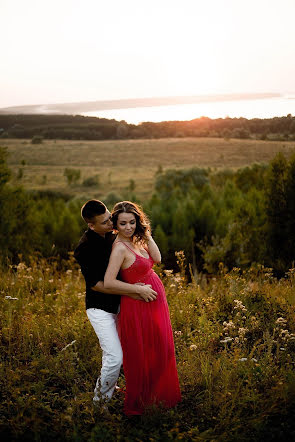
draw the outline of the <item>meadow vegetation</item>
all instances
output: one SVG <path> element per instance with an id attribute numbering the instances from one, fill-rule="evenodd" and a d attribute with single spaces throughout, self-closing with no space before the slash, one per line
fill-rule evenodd
<path id="1" fill-rule="evenodd" d="M 1 395 L 0 416 L 1 436 L 7 440 L 118 441 L 214 440 L 231 441 L 291 440 L 295 434 L 294 418 L 295 402 L 295 346 L 294 295 L 295 269 L 290 269 L 285 278 L 277 280 L 269 269 L 262 266 L 251 267 L 246 271 L 236 268 L 227 273 L 222 265 L 214 278 L 208 279 L 201 275 L 188 282 L 183 253 L 177 253 L 178 271 L 157 269 L 165 284 L 174 334 L 177 361 L 183 401 L 173 410 L 152 410 L 143 418 L 128 420 L 123 414 L 123 394 L 117 391 L 110 405 L 110 416 L 106 417 L 101 409 L 94 410 L 91 403 L 93 385 L 99 371 L 101 355 L 98 342 L 84 311 L 84 281 L 72 257 L 59 270 L 56 262 L 36 258 L 1 271 L 0 280 L 1 302 Z M 124 388 L 123 371 L 118 384 Z"/>
<path id="2" fill-rule="evenodd" d="M 31 144 L 29 140 L 9 139 L 1 139 L 1 146 L 7 148 L 8 156 L 7 161 L 13 175 L 14 184 L 20 184 L 26 189 L 41 191 L 47 190 L 64 193 L 72 197 L 84 199 L 93 196 L 104 199 L 112 192 L 125 198 L 128 193 L 129 183 L 132 178 L 135 183 L 135 193 L 142 202 L 150 197 L 154 188 L 154 178 L 159 168 L 163 171 L 170 169 L 185 169 L 193 167 L 209 168 L 213 171 L 228 168 L 236 170 L 257 163 L 268 163 L 278 152 L 282 151 L 287 158 L 295 152 L 295 143 L 291 141 L 269 141 L 215 138 L 173 138 L 153 140 L 125 140 L 91 141 L 44 140 L 42 144 Z M 80 179 L 75 181 L 75 185 L 69 185 L 65 170 L 67 169 L 80 171 Z M 82 182 L 91 177 L 99 176 L 99 186 L 85 186 Z M 22 172 L 21 179 L 17 178 L 20 168 Z"/>

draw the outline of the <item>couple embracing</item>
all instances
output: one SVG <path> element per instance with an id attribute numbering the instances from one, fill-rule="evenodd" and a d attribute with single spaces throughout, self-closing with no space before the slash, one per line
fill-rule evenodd
<path id="1" fill-rule="evenodd" d="M 158 405 L 169 407 L 175 406 L 181 400 L 175 357 L 173 337 L 164 287 L 160 279 L 152 269 L 153 264 L 161 261 L 160 251 L 152 237 L 148 219 L 139 206 L 129 201 L 120 202 L 115 205 L 111 214 L 103 203 L 97 200 L 89 200 L 82 207 L 81 214 L 88 227 L 75 250 L 74 256 L 80 265 L 86 284 L 86 307 L 87 315 L 99 340 L 102 351 L 102 364 L 101 373 L 96 383 L 93 400 L 96 404 L 102 399 L 107 401 L 112 397 L 123 361 L 126 384 L 124 411 L 126 415 L 142 415 L 147 407 Z"/>

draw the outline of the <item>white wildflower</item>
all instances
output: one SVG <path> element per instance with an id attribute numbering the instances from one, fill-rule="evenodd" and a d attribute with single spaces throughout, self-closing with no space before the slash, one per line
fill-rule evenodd
<path id="1" fill-rule="evenodd" d="M 229 337 L 225 337 L 224 339 L 219 342 L 223 343 L 227 343 L 233 340 L 233 338 Z"/>
<path id="2" fill-rule="evenodd" d="M 67 348 L 75 344 L 76 342 L 76 340 L 73 340 L 72 342 L 68 344 L 62 349 L 60 350 L 63 351 L 67 349 Z"/>

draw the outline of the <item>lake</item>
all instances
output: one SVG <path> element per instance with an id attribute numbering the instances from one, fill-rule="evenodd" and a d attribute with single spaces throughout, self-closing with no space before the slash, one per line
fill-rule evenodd
<path id="1" fill-rule="evenodd" d="M 119 121 L 125 120 L 127 123 L 136 124 L 146 121 L 154 122 L 182 120 L 185 121 L 190 120 L 204 116 L 214 119 L 227 117 L 234 118 L 244 117 L 248 119 L 257 118 L 270 118 L 278 116 L 295 115 L 295 93 L 293 94 L 283 95 L 279 97 L 250 99 L 203 102 L 192 104 L 181 104 L 165 106 L 142 107 L 119 109 L 85 112 L 81 115 L 111 119 L 115 119 Z"/>

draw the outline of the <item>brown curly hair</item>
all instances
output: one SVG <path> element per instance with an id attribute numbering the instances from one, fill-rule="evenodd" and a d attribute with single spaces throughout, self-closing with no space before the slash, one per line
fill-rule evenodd
<path id="1" fill-rule="evenodd" d="M 140 206 L 135 203 L 128 201 L 123 201 L 115 204 L 112 211 L 112 218 L 114 229 L 117 229 L 117 225 L 118 217 L 120 213 L 131 213 L 135 216 L 136 222 L 136 228 L 132 238 L 133 243 L 147 243 L 148 239 L 148 235 L 151 231 L 149 219 Z"/>

